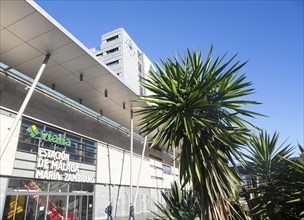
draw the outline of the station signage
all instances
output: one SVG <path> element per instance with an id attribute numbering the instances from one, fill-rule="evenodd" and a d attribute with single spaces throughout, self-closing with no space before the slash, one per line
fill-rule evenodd
<path id="1" fill-rule="evenodd" d="M 35 178 L 52 180 L 65 181 L 82 182 L 95 183 L 95 176 L 83 175 L 80 171 L 78 163 L 70 162 L 70 155 L 65 151 L 61 151 L 38 147 L 37 164 L 35 174 Z M 25 130 L 33 138 L 39 138 L 43 141 L 49 142 L 56 145 L 60 145 L 64 147 L 71 147 L 72 143 L 70 139 L 66 138 L 64 134 L 54 134 L 50 131 L 39 131 L 35 124 Z"/>
<path id="2" fill-rule="evenodd" d="M 35 175 L 36 178 L 54 180 L 65 181 L 82 182 L 95 183 L 95 177 L 81 174 L 80 175 L 79 164 L 73 163 L 69 161 L 70 155 L 64 151 L 59 151 L 48 149 L 42 148 L 38 148 L 38 152 L 37 167 Z"/>
<path id="3" fill-rule="evenodd" d="M 67 138 L 66 138 L 64 134 L 60 134 L 56 135 L 49 131 L 43 132 L 45 131 L 39 131 L 36 126 L 37 125 L 33 125 L 25 130 L 32 138 L 39 137 L 40 135 L 41 140 L 46 141 L 51 143 L 60 145 L 68 147 L 72 146 L 71 145 L 71 140 Z"/>

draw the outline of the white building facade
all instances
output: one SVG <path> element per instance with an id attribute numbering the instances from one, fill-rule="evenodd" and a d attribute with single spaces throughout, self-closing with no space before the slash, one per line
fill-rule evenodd
<path id="1" fill-rule="evenodd" d="M 140 84 L 141 77 L 145 78 L 149 75 L 149 71 L 152 67 L 155 70 L 154 66 L 147 56 L 141 50 L 129 35 L 122 27 L 102 35 L 100 50 L 94 50 L 96 56 L 110 68 L 111 68 L 116 75 L 131 89 L 138 95 L 144 95 L 148 93 Z"/>
<path id="2" fill-rule="evenodd" d="M 33 1 L 0 1 L 0 37 L 1 41 L 0 54 L 0 138 L 1 150 L 0 173 L 0 219 L 8 220 L 55 220 L 64 219 L 75 220 L 106 219 L 105 207 L 111 202 L 113 206 L 113 217 L 128 216 L 130 202 L 134 203 L 136 213 L 143 213 L 156 210 L 154 202 L 162 202 L 160 192 L 169 189 L 171 183 L 177 176 L 178 170 L 173 165 L 172 157 L 160 151 L 147 148 L 143 151 L 145 140 L 136 124 L 141 119 L 133 115 L 133 110 L 144 104 L 133 102 L 141 92 L 138 81 L 130 79 L 140 76 L 139 63 L 142 69 L 151 66 L 145 61 L 146 57 L 131 40 L 132 50 L 124 31 L 120 29 L 123 40 L 116 45 L 115 40 L 108 42 L 108 47 L 104 46 L 102 54 L 118 47 L 118 51 L 104 55 L 102 61 Z M 37 86 L 18 122 L 15 131 L 12 126 L 18 115 L 39 68 L 47 53 L 50 57 Z M 124 61 L 110 68 L 109 62 L 114 62 L 117 58 Z M 3 144 L 11 131 L 13 132 L 7 146 Z M 107 37 L 119 36 L 119 29 L 116 35 L 115 31 Z M 121 52 L 121 58 L 113 56 L 117 52 Z M 135 68 L 139 71 L 135 73 L 130 69 Z M 128 62 L 130 67 L 124 69 Z"/>

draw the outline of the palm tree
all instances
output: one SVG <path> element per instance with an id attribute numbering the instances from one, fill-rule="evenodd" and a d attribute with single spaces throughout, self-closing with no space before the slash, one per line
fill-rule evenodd
<path id="1" fill-rule="evenodd" d="M 296 177 L 294 175 L 294 171 L 288 159 L 291 155 L 293 149 L 290 144 L 286 145 L 284 141 L 279 147 L 278 144 L 279 135 L 276 131 L 271 137 L 266 131 L 262 131 L 257 135 L 253 134 L 251 139 L 248 143 L 248 154 L 244 156 L 248 159 L 245 164 L 245 168 L 252 178 L 252 186 L 247 191 L 251 198 L 248 202 L 250 208 L 253 215 L 254 219 L 268 219 L 272 220 L 289 219 L 291 208 L 287 203 L 291 198 L 292 193 L 291 188 Z"/>
<path id="2" fill-rule="evenodd" d="M 285 209 L 287 212 L 288 217 L 291 219 L 299 219 L 304 220 L 304 148 L 299 144 L 298 143 L 298 147 L 301 153 L 299 158 L 297 158 L 293 160 L 287 160 L 289 164 L 290 172 L 289 178 L 284 178 L 286 185 L 286 190 L 285 195 L 287 196 Z"/>
<path id="3" fill-rule="evenodd" d="M 167 220 L 165 219 L 174 220 L 195 220 L 199 219 L 200 214 L 199 195 L 195 194 L 191 189 L 186 190 L 182 190 L 175 180 L 171 185 L 171 189 L 169 191 L 161 192 L 164 202 L 164 204 L 157 202 L 155 204 L 158 210 L 161 214 L 155 212 L 151 212 L 157 216 L 152 219 L 155 220 Z M 249 219 L 240 202 L 239 198 L 235 199 L 231 204 L 236 211 L 234 214 L 235 219 L 242 219 L 247 220 Z"/>
<path id="4" fill-rule="evenodd" d="M 139 124 L 143 132 L 151 133 L 157 131 L 153 138 L 152 147 L 164 147 L 171 153 L 173 148 L 177 148 L 180 153 L 178 157 L 180 168 L 180 180 L 183 186 L 189 182 L 192 186 L 194 191 L 200 194 L 201 219 L 229 219 L 234 208 L 230 205 L 237 193 L 237 186 L 241 181 L 239 175 L 229 167 L 229 163 L 234 163 L 233 159 L 238 157 L 241 146 L 246 143 L 249 133 L 248 125 L 252 126 L 243 116 L 253 117 L 258 114 L 241 108 L 248 104 L 259 104 L 254 101 L 243 100 L 243 97 L 252 93 L 251 82 L 245 82 L 246 76 L 237 74 L 245 64 L 238 62 L 231 64 L 235 56 L 223 64 L 225 56 L 219 57 L 213 62 L 211 60 L 212 46 L 204 63 L 200 53 L 188 50 L 184 59 L 180 56 L 174 59 L 170 58 L 166 61 L 161 61 L 163 67 L 156 63 L 158 73 L 150 71 L 152 77 L 148 79 L 143 79 L 142 85 L 155 94 L 148 96 L 142 96 L 139 101 L 151 104 L 137 111 L 142 118 Z"/>
<path id="5" fill-rule="evenodd" d="M 175 180 L 171 185 L 171 189 L 167 192 L 162 192 L 162 196 L 166 204 L 164 205 L 158 202 L 154 203 L 158 209 L 162 214 L 160 214 L 153 212 L 157 217 L 152 219 L 157 220 L 169 219 L 172 220 L 180 219 L 187 220 L 194 220 L 196 216 L 199 216 L 200 211 L 200 207 L 198 201 L 198 196 L 191 190 L 181 190 L 179 186 Z"/>

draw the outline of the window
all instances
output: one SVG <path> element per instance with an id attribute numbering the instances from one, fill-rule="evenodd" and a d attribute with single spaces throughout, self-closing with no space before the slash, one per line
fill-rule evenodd
<path id="1" fill-rule="evenodd" d="M 164 179 L 162 177 L 152 176 L 151 175 L 151 179 L 155 179 L 162 180 Z"/>
<path id="2" fill-rule="evenodd" d="M 66 182 L 63 182 L 59 181 L 53 182 L 54 181 L 50 182 L 50 184 L 49 191 L 52 192 L 67 192 L 68 190 L 68 184 L 70 183 Z"/>
<path id="3" fill-rule="evenodd" d="M 140 62 L 138 62 L 138 69 L 139 73 L 142 73 L 142 66 Z"/>
<path id="4" fill-rule="evenodd" d="M 20 179 L 15 179 L 13 178 L 9 180 L 8 189 L 8 191 L 27 191 L 36 192 L 47 191 L 48 189 L 48 182 L 43 180 L 38 180 Z"/>
<path id="5" fill-rule="evenodd" d="M 70 156 L 71 161 L 81 162 L 91 164 L 96 164 L 96 151 L 95 142 L 79 136 L 77 136 L 59 129 L 46 125 L 27 119 L 23 119 L 20 132 L 18 145 L 17 149 L 20 151 L 30 152 L 34 153 L 38 152 L 38 146 L 49 149 L 59 151 L 66 151 Z M 64 146 L 47 140 L 49 135 L 55 139 L 68 140 L 70 141 L 70 145 Z M 38 131 L 37 135 L 32 138 L 27 132 L 28 128 L 32 127 L 33 124 Z M 43 135 L 44 139 L 40 137 Z"/>
<path id="6" fill-rule="evenodd" d="M 143 95 L 144 94 L 144 90 L 142 86 L 139 87 L 140 91 L 140 95 Z"/>
<path id="7" fill-rule="evenodd" d="M 162 159 L 161 158 L 151 154 L 149 154 L 149 156 L 150 158 L 155 160 L 158 161 L 162 161 Z"/>
<path id="8" fill-rule="evenodd" d="M 72 192 L 93 192 L 93 184 L 75 183 L 70 183 L 69 191 Z"/>
<path id="9" fill-rule="evenodd" d="M 117 47 L 115 48 L 114 48 L 110 50 L 109 50 L 105 53 L 110 54 L 118 51 L 120 49 Z"/>
<path id="10" fill-rule="evenodd" d="M 105 64 L 108 66 L 115 65 L 115 64 L 119 64 L 119 60 L 114 60 L 116 61 L 113 61 L 109 63 Z"/>
<path id="11" fill-rule="evenodd" d="M 164 174 L 169 174 L 170 176 L 171 172 L 171 167 L 167 165 L 163 164 L 162 166 L 163 170 L 162 168 Z"/>
<path id="12" fill-rule="evenodd" d="M 106 40 L 108 42 L 110 42 L 116 39 L 118 39 L 118 35 L 114 35 L 116 36 L 111 37 Z"/>

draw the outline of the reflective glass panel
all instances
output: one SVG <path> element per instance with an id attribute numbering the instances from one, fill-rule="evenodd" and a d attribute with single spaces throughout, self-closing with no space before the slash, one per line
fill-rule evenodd
<path id="1" fill-rule="evenodd" d="M 93 219 L 93 196 L 88 196 L 88 219 L 90 219 L 88 220 Z"/>
<path id="2" fill-rule="evenodd" d="M 79 213 L 78 212 L 76 201 L 76 196 L 69 196 L 68 209 L 68 220 L 78 220 Z"/>
<path id="3" fill-rule="evenodd" d="M 93 184 L 89 184 L 83 183 L 82 186 L 82 191 L 91 192 L 93 192 L 93 187 L 94 185 Z"/>
<path id="4" fill-rule="evenodd" d="M 77 192 L 81 191 L 81 183 L 70 183 L 70 186 L 69 191 L 72 192 Z"/>
<path id="5" fill-rule="evenodd" d="M 47 212 L 48 218 L 51 220 L 61 220 L 65 219 L 66 213 L 66 196 L 60 196 L 56 195 L 54 196 L 49 196 L 49 200 Z"/>
<path id="6" fill-rule="evenodd" d="M 81 137 L 76 135 L 73 135 L 62 130 L 53 127 L 48 125 L 44 125 L 28 119 L 23 119 L 22 123 L 21 128 L 18 145 L 18 150 L 36 153 L 38 150 L 38 146 L 49 149 L 54 150 L 61 151 L 65 151 L 70 154 L 70 160 L 73 161 L 82 162 L 90 164 L 96 164 L 96 151 L 95 142 Z M 71 142 L 71 146 L 69 147 L 61 145 L 63 139 L 67 140 L 68 138 Z"/>
<path id="7" fill-rule="evenodd" d="M 74 211 L 75 215 L 75 219 L 80 220 L 81 220 L 81 200 L 82 196 L 76 196 L 75 199 L 74 205 L 75 209 Z"/>
<path id="8" fill-rule="evenodd" d="M 50 192 L 67 192 L 68 190 L 68 183 L 66 182 L 50 182 Z"/>
<path id="9" fill-rule="evenodd" d="M 27 203 L 26 218 L 24 219 L 29 220 L 34 220 L 36 217 L 37 201 L 39 200 L 39 196 L 37 195 L 30 195 L 29 197 L 28 195 Z"/>
<path id="10" fill-rule="evenodd" d="M 47 196 L 37 196 L 36 198 L 38 201 L 38 205 L 36 211 L 37 209 L 37 216 L 36 220 L 44 220 L 45 215 L 46 207 Z"/>
<path id="11" fill-rule="evenodd" d="M 18 220 L 24 220 L 25 212 L 26 208 L 27 196 L 23 195 L 18 195 L 16 207 L 15 205 L 15 218 L 13 219 Z"/>
<path id="12" fill-rule="evenodd" d="M 40 192 L 48 191 L 48 181 L 36 180 L 19 180 L 20 184 L 21 184 L 23 189 L 26 189 L 31 192 L 35 191 Z"/>
<path id="13" fill-rule="evenodd" d="M 36 145 L 25 143 L 19 142 L 18 146 L 18 150 L 23 151 L 34 152 L 38 152 L 38 146 Z"/>
<path id="14" fill-rule="evenodd" d="M 38 191 L 38 192 L 47 191 L 48 182 L 46 181 L 33 180 L 21 179 L 11 179 L 9 180 L 8 191 L 29 191 L 29 192 Z"/>
<path id="15" fill-rule="evenodd" d="M 82 200 L 81 215 L 81 220 L 86 220 L 87 218 L 88 205 L 87 196 L 82 196 Z"/>
<path id="16" fill-rule="evenodd" d="M 23 119 L 22 122 L 22 124 L 20 130 L 19 141 L 18 146 L 18 150 L 21 150 L 33 152 L 37 152 L 37 147 L 39 143 L 39 135 L 42 130 L 43 132 L 44 127 L 43 125 L 27 119 Z M 28 132 L 27 129 L 31 129 L 33 125 L 37 128 L 36 129 L 38 137 L 31 137 L 30 130 Z"/>
<path id="17" fill-rule="evenodd" d="M 5 206 L 4 208 L 3 219 L 6 220 L 12 220 L 14 218 L 15 212 L 16 200 L 16 196 L 6 196 Z"/>

